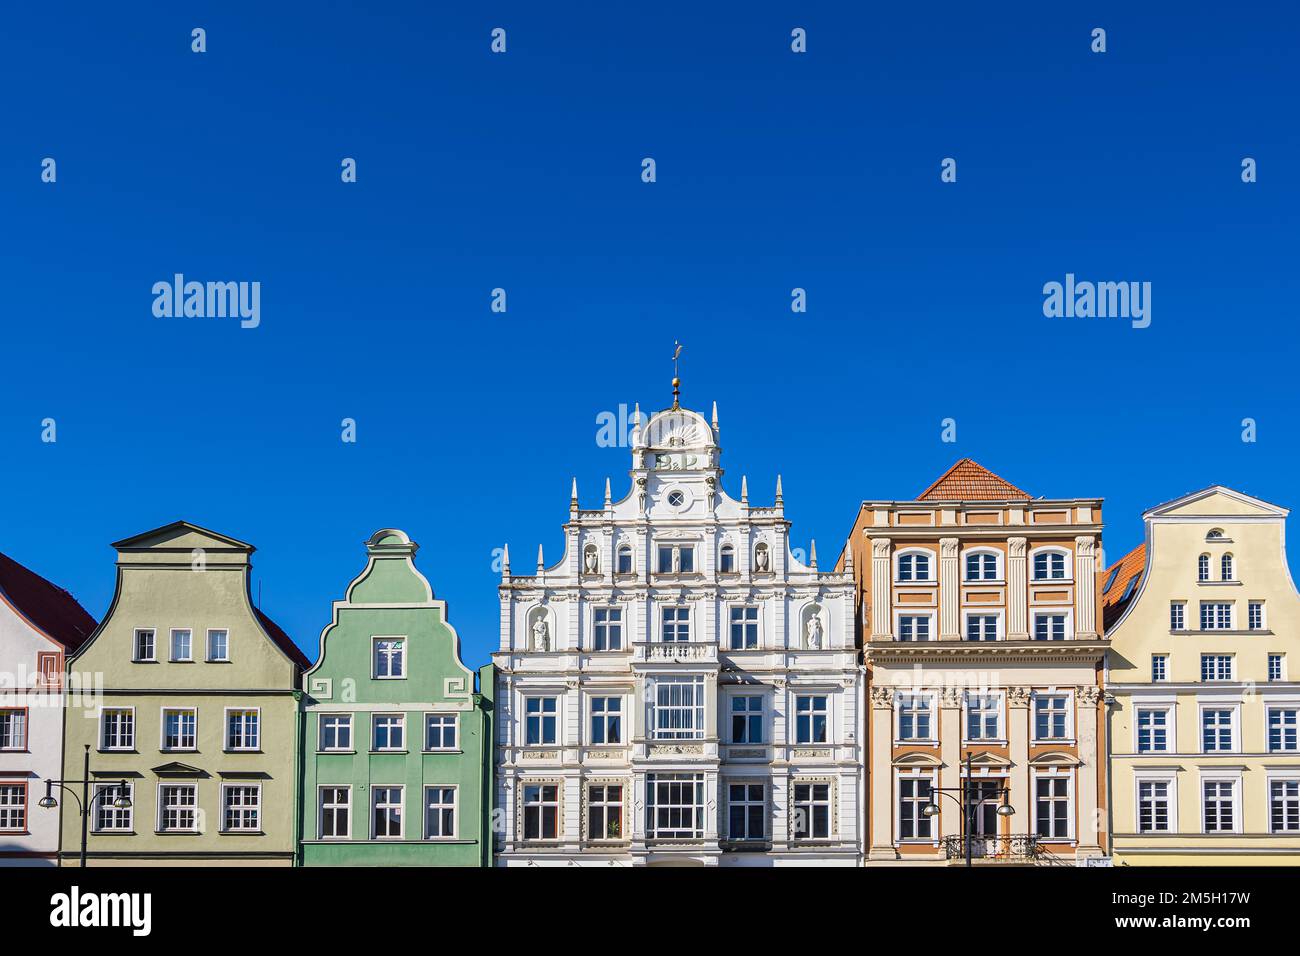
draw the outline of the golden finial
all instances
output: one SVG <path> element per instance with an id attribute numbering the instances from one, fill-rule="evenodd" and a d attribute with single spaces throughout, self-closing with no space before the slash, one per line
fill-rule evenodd
<path id="1" fill-rule="evenodd" d="M 675 340 L 675 348 L 673 357 L 674 365 L 674 376 L 672 381 L 673 391 L 673 410 L 680 410 L 680 379 L 678 376 L 678 360 L 683 347 L 679 342 Z"/>

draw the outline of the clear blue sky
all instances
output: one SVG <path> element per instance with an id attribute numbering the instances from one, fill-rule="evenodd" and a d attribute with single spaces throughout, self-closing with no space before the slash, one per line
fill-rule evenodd
<path id="1" fill-rule="evenodd" d="M 683 340 L 684 401 L 698 409 L 718 400 L 729 492 L 747 472 L 754 501 L 768 500 L 781 471 L 796 545 L 816 536 L 824 562 L 833 558 L 863 497 L 912 497 L 958 457 L 969 456 L 1037 495 L 1104 497 L 1110 557 L 1138 543 L 1144 508 L 1216 482 L 1295 508 L 1296 443 L 1297 13 L 1278 4 L 815 4 L 404 4 L 400 3 L 11 5 L 0 40 L 5 102 L 0 152 L 5 367 L 0 379 L 0 549 L 70 589 L 97 617 L 107 609 L 114 581 L 111 541 L 181 518 L 254 542 L 264 608 L 310 653 L 377 527 L 400 526 L 422 544 L 418 560 L 462 635 L 467 663 L 484 663 L 499 634 L 493 548 L 509 541 L 517 567 L 531 571 L 539 540 L 558 559 L 572 475 L 592 508 L 607 476 L 626 490 L 627 451 L 596 446 L 596 415 L 624 404 L 667 405 L 673 339 Z M 231 319 L 155 319 L 150 288 L 178 271 L 193 279 L 261 281 L 261 327 L 244 331 Z M 1152 282 L 1152 326 L 1141 331 L 1120 320 L 1043 318 L 1041 286 L 1065 277 Z M 489 312 L 490 289 L 507 289 L 509 313 Z M 791 54 L 789 32 L 806 27 L 809 53 Z M 489 53 L 489 31 L 507 29 L 508 53 Z M 357 158 L 358 183 L 340 183 L 341 158 Z M 958 159 L 958 183 L 940 183 L 942 158 Z M 192 27 L 207 29 L 208 53 L 190 53 Z M 808 289 L 808 313 L 789 311 L 794 286 Z M 40 183 L 42 158 L 57 159 L 58 183 Z M 1259 183 L 1240 182 L 1245 156 L 1258 159 Z M 1105 55 L 1088 50 L 1095 26 L 1109 31 Z M 358 421 L 357 444 L 340 442 L 342 418 Z M 40 442 L 43 418 L 57 419 L 58 443 Z M 658 182 L 641 183 L 640 161 L 656 158 Z M 958 442 L 939 441 L 943 418 L 957 419 Z M 1242 418 L 1258 421 L 1258 442 L 1241 442 Z"/>

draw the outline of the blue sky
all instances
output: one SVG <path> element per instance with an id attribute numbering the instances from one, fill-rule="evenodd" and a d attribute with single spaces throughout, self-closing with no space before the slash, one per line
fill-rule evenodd
<path id="1" fill-rule="evenodd" d="M 1106 553 L 1116 558 L 1140 540 L 1143 509 L 1214 482 L 1295 507 L 1297 224 L 1295 12 L 1270 5 L 962 4 L 455 5 L 331 3 L 305 5 L 239 3 L 19 6 L 7 11 L 0 56 L 6 99 L 0 166 L 6 361 L 0 380 L 0 549 L 70 589 L 95 616 L 106 611 L 114 583 L 112 541 L 182 517 L 254 543 L 263 607 L 312 654 L 332 603 L 363 565 L 362 541 L 378 527 L 400 526 L 423 545 L 417 562 L 449 606 L 469 664 L 484 663 L 499 634 L 493 549 L 508 541 L 517 565 L 530 570 L 539 541 L 558 559 L 572 475 L 586 507 L 598 505 L 605 476 L 626 489 L 627 450 L 597 447 L 597 414 L 639 401 L 649 410 L 669 403 L 672 341 L 683 341 L 683 401 L 705 411 L 718 400 L 729 492 L 748 474 L 753 500 L 767 500 L 781 471 L 795 544 L 816 536 L 824 562 L 837 552 L 862 498 L 912 497 L 959 457 L 970 456 L 1036 495 L 1105 497 Z M 234 319 L 154 318 L 151 285 L 179 272 L 192 279 L 261 282 L 261 327 L 242 330 Z M 1152 283 L 1152 323 L 1043 317 L 1042 286 L 1070 272 L 1084 279 Z M 492 28 L 507 29 L 507 54 L 488 52 Z M 790 52 L 791 28 L 807 29 L 808 53 Z M 1242 157 L 1257 159 L 1259 182 L 1241 183 Z M 208 53 L 189 52 L 193 27 L 206 28 Z M 508 313 L 488 311 L 494 287 L 507 289 Z M 958 182 L 940 183 L 942 158 L 958 160 Z M 1107 29 L 1107 53 L 1090 53 L 1090 30 Z M 341 158 L 357 159 L 358 182 L 340 182 Z M 790 312 L 791 288 L 807 289 L 808 312 Z M 40 182 L 42 158 L 57 160 L 57 183 Z M 342 418 L 357 420 L 357 443 L 340 441 Z M 642 158 L 656 159 L 658 182 L 641 182 Z M 45 417 L 57 420 L 58 442 L 40 441 Z M 940 441 L 946 417 L 957 420 L 957 443 Z M 1240 440 L 1245 417 L 1257 420 L 1258 441 Z"/>

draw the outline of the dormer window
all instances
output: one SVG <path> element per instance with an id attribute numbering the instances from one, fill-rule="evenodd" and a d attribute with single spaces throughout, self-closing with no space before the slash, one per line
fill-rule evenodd
<path id="1" fill-rule="evenodd" d="M 629 574 L 633 573 L 633 557 L 632 548 L 628 545 L 624 544 L 619 547 L 617 555 L 617 573 L 622 574 Z"/>
<path id="2" fill-rule="evenodd" d="M 720 573 L 734 573 L 736 569 L 735 564 L 735 553 L 734 548 L 728 544 L 721 547 L 719 558 L 719 569 Z"/>
<path id="3" fill-rule="evenodd" d="M 1197 580 L 1202 582 L 1209 581 L 1210 577 L 1210 556 L 1207 554 L 1201 554 L 1198 558 Z"/>
<path id="4" fill-rule="evenodd" d="M 1109 593 L 1110 589 L 1114 584 L 1120 570 L 1120 566 L 1116 566 L 1110 573 L 1107 578 L 1103 587 L 1103 594 Z"/>
<path id="5" fill-rule="evenodd" d="M 1234 574 L 1233 557 L 1231 553 L 1225 553 L 1221 559 L 1221 580 L 1226 581 L 1230 581 L 1234 580 Z"/>
<path id="6" fill-rule="evenodd" d="M 932 580 L 932 560 L 929 552 L 918 551 L 914 552 L 905 552 L 899 555 L 897 563 L 897 580 L 901 582 L 927 582 Z"/>

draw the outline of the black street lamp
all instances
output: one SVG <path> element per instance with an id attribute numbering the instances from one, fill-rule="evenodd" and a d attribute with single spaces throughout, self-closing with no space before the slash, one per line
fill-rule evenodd
<path id="1" fill-rule="evenodd" d="M 57 808 L 58 804 L 52 793 L 53 786 L 57 786 L 71 794 L 78 801 L 81 818 L 81 833 L 80 866 L 84 868 L 87 862 L 88 820 L 96 800 L 108 793 L 110 788 L 106 787 L 97 792 L 93 796 L 89 794 L 90 776 L 90 744 L 85 744 L 85 751 L 83 780 L 46 780 L 46 795 L 38 801 L 38 805 L 45 809 Z M 116 809 L 127 810 L 133 805 L 127 794 L 127 782 L 124 777 L 118 784 L 118 795 L 114 800 L 112 806 Z M 80 797 L 70 785 L 80 784 L 82 788 Z"/>
<path id="2" fill-rule="evenodd" d="M 965 846 L 966 866 L 972 866 L 972 851 L 975 816 L 978 806 L 973 799 L 973 782 L 971 756 L 969 752 L 965 759 L 966 775 L 961 787 L 953 788 L 931 787 L 930 794 L 941 794 L 958 802 L 962 808 L 965 819 Z M 986 790 L 985 793 L 1001 797 L 1002 802 L 996 811 L 997 815 L 1006 817 L 1014 814 L 1016 810 L 1008 803 L 1010 788 L 1002 787 L 995 790 Z M 931 818 L 938 816 L 940 808 L 933 799 L 921 811 L 922 815 Z"/>

